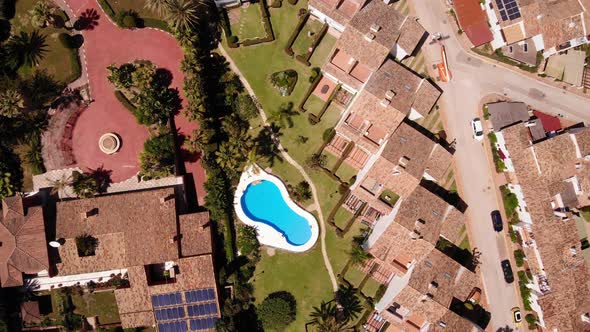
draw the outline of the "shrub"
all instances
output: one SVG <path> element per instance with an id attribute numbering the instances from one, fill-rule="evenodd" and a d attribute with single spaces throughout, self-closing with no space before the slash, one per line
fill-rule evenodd
<path id="1" fill-rule="evenodd" d="M 516 244 L 517 242 L 518 244 L 518 237 L 516 232 L 510 225 L 508 231 L 511 241 Z"/>
<path id="2" fill-rule="evenodd" d="M 304 201 L 312 198 L 312 194 L 310 186 L 308 182 L 306 181 L 300 181 L 293 189 L 293 194 L 294 198 L 298 201 Z"/>
<path id="3" fill-rule="evenodd" d="M 308 120 L 311 125 L 315 125 L 319 123 L 320 121 L 320 120 L 315 114 L 311 113 L 309 114 L 308 115 Z"/>
<path id="4" fill-rule="evenodd" d="M 95 256 L 95 251 L 99 244 L 99 240 L 94 237 L 87 234 L 76 236 L 75 240 L 78 253 L 79 257 Z"/>
<path id="5" fill-rule="evenodd" d="M 516 210 L 518 206 L 518 199 L 516 195 L 509 190 L 507 186 L 501 186 L 500 189 L 502 194 L 502 198 L 504 205 L 505 211 L 508 218 L 511 219 L 512 217 L 516 212 Z"/>
<path id="6" fill-rule="evenodd" d="M 524 261 L 525 257 L 526 257 L 524 253 L 521 249 L 516 249 L 518 250 L 514 250 L 514 255 L 516 264 L 518 267 L 522 267 L 524 265 Z"/>
<path id="7" fill-rule="evenodd" d="M 175 151 L 173 137 L 171 133 L 163 133 L 159 135 L 151 138 L 145 142 L 143 151 L 140 155 L 140 175 L 147 179 L 155 179 L 168 176 L 173 173 L 175 162 Z"/>
<path id="8" fill-rule="evenodd" d="M 58 35 L 58 38 L 60 42 L 63 47 L 71 49 L 76 48 L 74 44 L 70 35 L 66 33 L 63 32 Z"/>
<path id="9" fill-rule="evenodd" d="M 231 35 L 228 40 L 229 40 L 229 44 L 231 45 L 232 44 L 237 44 L 238 42 L 238 37 L 234 35 Z"/>
<path id="10" fill-rule="evenodd" d="M 321 69 L 319 67 L 316 67 L 312 68 L 310 77 L 309 78 L 309 82 L 312 83 L 317 79 L 321 72 Z"/>
<path id="11" fill-rule="evenodd" d="M 72 184 L 73 190 L 76 195 L 81 198 L 90 198 L 99 193 L 100 191 L 100 184 L 97 180 L 92 174 L 88 173 L 81 173 L 75 170 L 72 174 Z"/>
<path id="12" fill-rule="evenodd" d="M 256 105 L 249 94 L 240 94 L 236 99 L 236 109 L 241 119 L 245 121 L 248 121 L 254 118 L 258 115 L 258 109 Z"/>
<path id="13" fill-rule="evenodd" d="M 529 325 L 529 330 L 536 330 L 537 320 L 536 316 L 534 314 L 530 314 L 530 313 L 525 316 L 525 320 Z"/>
<path id="14" fill-rule="evenodd" d="M 313 153 L 306 161 L 306 165 L 310 168 L 315 169 L 324 168 L 327 162 L 327 158 L 325 155 L 318 153 Z"/>
<path id="15" fill-rule="evenodd" d="M 271 293 L 258 307 L 257 310 L 258 316 L 265 330 L 273 330 L 282 331 L 295 320 L 296 314 L 296 301 L 292 294 L 285 291 Z"/>
<path id="16" fill-rule="evenodd" d="M 109 74 L 107 77 L 109 81 L 115 85 L 119 89 L 130 89 L 133 85 L 133 74 L 137 68 L 133 64 L 127 63 L 118 67 L 111 65 L 107 67 Z"/>
<path id="17" fill-rule="evenodd" d="M 238 229 L 237 247 L 241 254 L 241 255 L 248 256 L 251 254 L 258 255 L 260 244 L 257 238 L 257 233 L 256 228 L 246 225 L 241 225 Z"/>
<path id="18" fill-rule="evenodd" d="M 287 70 L 273 73 L 270 78 L 272 84 L 279 92 L 283 96 L 289 96 L 292 92 L 297 82 L 298 76 L 297 71 L 290 69 Z"/>
<path id="19" fill-rule="evenodd" d="M 133 113 L 137 112 L 136 111 L 136 108 L 121 91 L 117 90 L 115 90 L 115 95 L 117 99 L 126 109 Z"/>
<path id="20" fill-rule="evenodd" d="M 117 24 L 124 28 L 134 28 L 138 27 L 139 19 L 139 17 L 137 13 L 133 11 L 129 10 L 124 12 L 120 12 L 117 16 Z"/>
<path id="21" fill-rule="evenodd" d="M 332 128 L 327 128 L 322 135 L 322 139 L 324 143 L 328 143 L 333 139 L 336 134 L 336 131 Z"/>

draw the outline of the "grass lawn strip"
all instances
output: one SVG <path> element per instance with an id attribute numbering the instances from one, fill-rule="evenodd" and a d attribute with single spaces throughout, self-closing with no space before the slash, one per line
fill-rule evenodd
<path id="1" fill-rule="evenodd" d="M 321 110 L 325 103 L 324 100 L 313 94 L 311 94 L 304 104 L 304 109 L 308 112 L 313 114 L 317 116 Z"/>
<path id="2" fill-rule="evenodd" d="M 367 275 L 356 266 L 350 266 L 350 267 L 347 272 L 345 276 L 344 274 L 344 279 L 351 283 L 354 287 L 358 287 L 364 278 Z"/>
<path id="3" fill-rule="evenodd" d="M 350 220 L 353 216 L 353 214 L 341 206 L 337 211 L 334 217 L 334 222 L 339 228 L 344 229 Z"/>
<path id="4" fill-rule="evenodd" d="M 335 156 L 335 155 L 328 151 L 324 150 L 324 151 L 322 154 L 326 156 L 326 164 L 325 168 L 329 170 L 333 170 L 332 169 L 336 164 L 338 161 L 338 157 Z"/>
<path id="5" fill-rule="evenodd" d="M 323 37 L 320 43 L 315 49 L 310 61 L 312 64 L 312 66 L 321 66 L 328 56 L 336 42 L 337 38 L 333 36 L 328 32 Z"/>
<path id="6" fill-rule="evenodd" d="M 298 35 L 292 47 L 293 50 L 296 55 L 303 55 L 309 52 L 309 48 L 312 46 L 314 40 L 324 25 L 319 21 L 311 17 L 307 21 L 303 28 Z"/>
<path id="7" fill-rule="evenodd" d="M 364 285 L 362 290 L 363 294 L 370 297 L 374 297 L 381 284 L 380 284 L 372 278 L 369 278 Z"/>
<path id="8" fill-rule="evenodd" d="M 83 315 L 87 317 L 98 316 L 99 324 L 111 324 L 120 322 L 114 291 L 103 291 L 105 292 L 85 293 L 83 295 L 73 294 L 72 296 L 72 300 L 75 307 L 75 313 Z"/>
<path id="9" fill-rule="evenodd" d="M 350 181 L 351 178 L 357 174 L 357 170 L 352 167 L 345 162 L 343 162 L 338 169 L 336 173 L 336 174 L 342 181 L 346 182 Z"/>
<path id="10" fill-rule="evenodd" d="M 256 4 L 252 4 L 247 6 L 242 6 L 238 8 L 231 10 L 239 10 L 240 12 L 239 21 L 231 26 L 231 31 L 236 35 L 240 41 L 253 38 L 264 37 L 266 34 L 262 20 L 262 14 L 260 11 L 260 6 Z"/>

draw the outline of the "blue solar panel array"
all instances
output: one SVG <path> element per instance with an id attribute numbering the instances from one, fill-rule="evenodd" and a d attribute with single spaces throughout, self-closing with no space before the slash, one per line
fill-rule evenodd
<path id="1" fill-rule="evenodd" d="M 202 316 L 216 315 L 217 313 L 217 309 L 216 305 L 213 301 L 212 303 L 209 303 L 193 305 L 187 306 L 188 315 L 189 317 Z"/>
<path id="2" fill-rule="evenodd" d="M 188 328 L 187 323 L 186 321 L 175 321 L 177 322 L 160 323 L 158 324 L 158 328 L 159 332 L 188 332 Z"/>
<path id="3" fill-rule="evenodd" d="M 185 298 L 187 303 L 204 302 L 210 301 L 215 299 L 215 293 L 214 289 L 210 288 L 209 289 L 205 289 L 189 291 L 185 292 Z"/>
<path id="4" fill-rule="evenodd" d="M 184 303 L 183 302 L 181 294 L 178 292 L 176 293 L 171 293 L 155 295 L 152 296 L 152 303 L 154 308 L 159 307 L 167 306 L 171 306 L 176 305 Z"/>
<path id="5" fill-rule="evenodd" d="M 185 311 L 184 307 L 180 306 L 178 307 L 173 307 L 160 309 L 153 311 L 155 312 L 156 320 L 160 321 L 167 320 L 172 320 L 181 319 L 185 317 Z"/>
<path id="6" fill-rule="evenodd" d="M 215 325 L 217 318 L 213 317 L 208 317 L 210 318 L 196 319 L 191 319 L 190 322 L 190 329 L 193 331 L 206 330 L 213 329 Z"/>
<path id="7" fill-rule="evenodd" d="M 518 5 L 515 0 L 496 0 L 496 3 L 502 19 L 503 21 L 512 20 L 516 19 L 521 17 L 521 15 Z"/>

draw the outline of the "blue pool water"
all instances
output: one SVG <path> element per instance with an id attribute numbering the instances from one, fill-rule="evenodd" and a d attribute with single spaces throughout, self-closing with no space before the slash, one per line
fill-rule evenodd
<path id="1" fill-rule="evenodd" d="M 304 245 L 311 237 L 311 229 L 307 219 L 290 208 L 284 200 L 278 187 L 271 181 L 263 180 L 256 184 L 249 184 L 241 198 L 241 203 L 244 213 L 252 220 L 266 224 L 272 227 L 279 232 L 284 235 L 288 243 L 292 245 Z"/>

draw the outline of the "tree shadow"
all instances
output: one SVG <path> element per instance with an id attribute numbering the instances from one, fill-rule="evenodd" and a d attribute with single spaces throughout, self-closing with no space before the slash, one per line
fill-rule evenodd
<path id="1" fill-rule="evenodd" d="M 85 10 L 74 24 L 74 29 L 79 31 L 84 30 L 93 30 L 98 24 L 100 17 L 99 13 L 94 9 L 90 8 Z"/>
<path id="2" fill-rule="evenodd" d="M 159 86 L 166 87 L 170 86 L 172 83 L 173 76 L 172 72 L 167 69 L 163 68 L 158 68 L 156 70 L 154 78 L 156 82 Z"/>
<path id="3" fill-rule="evenodd" d="M 111 178 L 112 172 L 112 170 L 107 170 L 102 166 L 99 167 L 95 169 L 89 169 L 89 174 L 93 177 L 97 184 L 98 192 L 101 193 L 105 193 L 112 182 Z"/>
<path id="4" fill-rule="evenodd" d="M 485 330 L 489 323 L 491 318 L 491 313 L 485 310 L 481 305 L 464 302 L 456 298 L 453 298 L 450 307 L 451 310 L 460 316 L 472 322 L 480 327 Z M 514 331 L 507 326 L 505 332 Z M 501 332 L 501 329 L 497 330 Z"/>
<path id="5" fill-rule="evenodd" d="M 9 21 L 0 19 L 0 42 L 7 40 L 10 36 L 11 30 L 11 25 Z"/>

